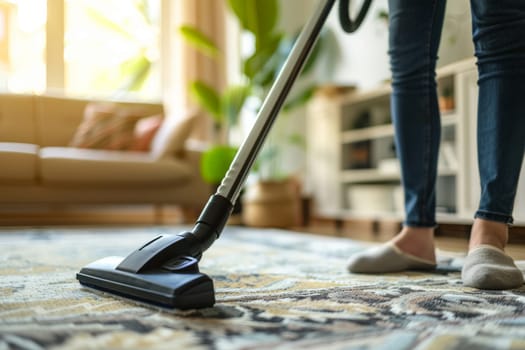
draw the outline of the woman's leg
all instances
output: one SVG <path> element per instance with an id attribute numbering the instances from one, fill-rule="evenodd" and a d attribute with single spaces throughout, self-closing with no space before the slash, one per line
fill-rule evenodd
<path id="1" fill-rule="evenodd" d="M 522 95 L 525 90 L 525 2 L 510 0 L 477 0 L 471 2 L 473 22 L 473 37 L 478 64 L 479 77 L 478 128 L 478 160 L 481 184 L 481 199 L 475 217 L 508 224 L 512 223 L 512 212 L 520 170 L 525 148 L 525 100 Z"/>
<path id="2" fill-rule="evenodd" d="M 402 179 L 405 193 L 406 227 L 435 227 L 435 188 L 438 152 L 440 137 L 440 119 L 437 98 L 435 75 L 435 68 L 445 9 L 445 1 L 439 0 L 422 1 L 418 0 L 391 0 L 389 16 L 390 29 L 389 50 L 391 65 L 393 90 L 391 100 L 392 116 L 395 128 L 397 153 L 401 163 Z"/>
<path id="3" fill-rule="evenodd" d="M 391 99 L 391 110 L 395 129 L 397 153 L 401 163 L 402 179 L 405 195 L 405 205 L 406 217 L 403 229 L 392 241 L 399 254 L 389 254 L 393 257 L 405 253 L 428 262 L 435 262 L 433 231 L 435 224 L 435 186 L 440 135 L 440 119 L 436 93 L 435 68 L 446 3 L 442 0 L 389 0 L 389 52 L 391 64 L 393 92 Z M 384 271 L 366 267 L 377 262 L 386 263 L 378 256 L 364 254 L 351 258 L 348 267 L 351 272 L 386 272 L 389 265 L 383 267 Z"/>
<path id="4" fill-rule="evenodd" d="M 508 225 L 513 222 L 512 214 L 521 165 L 525 149 L 525 100 L 522 95 L 525 90 L 525 2 L 509 0 L 475 0 L 471 2 L 475 53 L 478 59 L 479 80 L 478 123 L 478 160 L 481 188 L 481 197 L 471 235 L 469 250 L 473 251 L 480 247 L 489 246 L 504 249 L 508 236 Z M 465 273 L 464 280 L 470 285 L 482 288 L 508 288 L 521 285 L 523 281 L 521 274 L 515 267 L 496 264 L 497 269 L 477 268 L 477 279 L 470 273 Z M 506 277 L 507 282 L 502 282 L 493 275 L 500 276 L 510 269 L 514 271 L 515 278 Z M 483 261 L 475 261 L 473 265 L 483 266 Z M 481 285 L 480 278 L 484 281 Z"/>

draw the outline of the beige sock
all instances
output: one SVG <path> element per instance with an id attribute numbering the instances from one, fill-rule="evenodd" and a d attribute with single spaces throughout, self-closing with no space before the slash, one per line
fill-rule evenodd
<path id="1" fill-rule="evenodd" d="M 462 280 L 464 285 L 480 289 L 502 290 L 507 289 L 517 288 L 523 285 L 524 280 L 522 271 L 517 268 L 512 258 L 503 251 L 491 245 L 481 245 L 469 252 L 465 260 L 462 270 Z"/>
<path id="2" fill-rule="evenodd" d="M 364 252 L 353 255 L 349 260 L 347 266 L 348 271 L 352 273 L 380 273 L 397 272 L 409 270 L 430 270 L 435 269 L 436 263 L 431 261 L 425 260 L 401 251 L 396 245 L 391 242 L 389 242 L 378 247 L 372 248 Z"/>

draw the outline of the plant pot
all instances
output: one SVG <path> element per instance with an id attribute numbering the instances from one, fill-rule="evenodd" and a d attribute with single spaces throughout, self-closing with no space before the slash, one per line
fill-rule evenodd
<path id="1" fill-rule="evenodd" d="M 454 98 L 452 97 L 448 97 L 440 96 L 438 101 L 439 105 L 439 109 L 444 112 L 453 110 L 455 107 Z"/>
<path id="2" fill-rule="evenodd" d="M 287 228 L 298 224 L 299 220 L 299 196 L 296 184 L 288 179 L 281 181 L 261 181 L 247 187 L 243 199 L 243 209 L 242 213 L 243 223 L 248 226 L 259 227 L 274 227 Z"/>

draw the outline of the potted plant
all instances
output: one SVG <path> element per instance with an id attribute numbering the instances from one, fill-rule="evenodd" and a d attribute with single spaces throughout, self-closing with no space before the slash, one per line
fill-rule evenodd
<path id="1" fill-rule="evenodd" d="M 253 171 L 255 180 L 247 185 L 243 200 L 243 222 L 248 225 L 255 226 L 289 227 L 298 223 L 300 198 L 300 187 L 293 175 L 293 170 L 283 167 L 286 150 L 293 148 L 303 150 L 305 143 L 303 137 L 289 125 L 289 115 L 294 109 L 303 105 L 311 98 L 316 88 L 315 84 L 308 84 L 306 77 L 311 73 L 323 50 L 322 46 L 326 38 L 326 32 L 320 38 L 304 68 L 298 81 L 295 85 L 285 103 L 282 110 L 265 143 L 257 160 Z M 278 27 L 279 10 L 278 1 L 260 0 L 229 0 L 229 5 L 239 21 L 242 30 L 254 39 L 253 52 L 243 59 L 243 74 L 250 83 L 252 95 L 257 97 L 261 103 L 276 79 L 296 40 L 298 35 L 289 35 Z M 249 19 L 254 18 L 271 20 L 261 23 Z M 257 112 L 257 106 L 253 112 Z"/>
<path id="2" fill-rule="evenodd" d="M 439 107 L 441 112 L 447 112 L 453 110 L 455 107 L 454 98 L 454 94 L 452 86 L 446 86 L 441 89 L 441 92 L 438 99 Z"/>
<path id="3" fill-rule="evenodd" d="M 279 14 L 278 0 L 228 0 L 227 4 L 237 19 L 243 32 L 253 37 L 254 49 L 250 55 L 241 58 L 242 73 L 244 84 L 231 86 L 220 92 L 201 81 L 192 82 L 190 88 L 195 99 L 213 117 L 217 127 L 236 125 L 241 110 L 246 107 L 247 96 L 252 96 L 252 100 L 259 100 L 251 110 L 255 116 L 262 101 L 270 89 L 293 46 L 297 35 L 289 35 L 279 29 L 277 25 Z M 287 113 L 307 102 L 313 94 L 315 86 L 309 85 L 300 89 L 293 89 L 283 108 L 284 115 L 280 116 L 258 158 L 254 170 L 258 180 L 248 188 L 244 197 L 243 222 L 257 226 L 289 226 L 296 221 L 298 210 L 298 194 L 296 182 L 290 180 L 289 174 L 282 170 L 279 164 L 284 147 L 292 146 L 302 148 L 304 144 L 302 136 L 295 132 L 288 132 L 278 125 L 285 122 Z M 221 180 L 233 157 L 230 151 L 230 158 L 224 155 L 229 152 L 223 145 L 218 145 L 219 149 L 213 147 L 202 159 L 208 163 L 202 167 L 215 172 L 215 180 Z M 219 50 L 207 36 L 191 26 L 185 26 L 179 29 L 186 40 L 201 51 L 211 57 L 218 57 Z M 285 213 L 290 207 L 294 211 L 293 215 L 284 215 L 292 218 L 287 222 L 280 220 L 277 224 L 270 222 L 266 223 L 256 222 L 250 219 L 253 207 L 260 211 L 264 206 L 276 207 L 281 206 Z M 302 78 L 310 73 L 321 52 L 322 38 L 320 38 L 301 74 Z M 268 194 L 271 188 L 276 188 L 275 193 L 293 195 L 294 203 L 276 204 L 278 196 L 270 196 L 262 199 L 257 196 L 261 193 Z M 276 216 L 269 213 L 255 216 L 270 219 Z"/>
<path id="4" fill-rule="evenodd" d="M 201 165 L 201 174 L 204 180 L 215 187 L 219 185 L 227 170 L 235 154 L 237 148 L 228 144 L 227 130 L 228 126 L 237 124 L 239 115 L 250 89 L 250 85 L 232 85 L 221 91 L 213 87 L 201 80 L 190 81 L 189 90 L 191 95 L 194 99 L 207 113 L 213 120 L 214 137 L 212 141 L 213 145 L 203 154 Z M 195 27 L 187 25 L 179 27 L 179 32 L 186 41 L 201 53 L 215 60 L 219 69 L 222 68 L 222 53 L 215 43 L 207 36 Z"/>

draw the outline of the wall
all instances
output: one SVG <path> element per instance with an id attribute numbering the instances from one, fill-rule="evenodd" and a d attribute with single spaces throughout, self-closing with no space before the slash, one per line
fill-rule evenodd
<path id="1" fill-rule="evenodd" d="M 334 54 L 336 55 L 334 64 L 330 66 L 332 71 L 325 70 L 319 75 L 322 76 L 321 81 L 342 85 L 355 85 L 361 88 L 370 88 L 390 77 L 389 67 L 387 54 L 388 42 L 388 30 L 387 23 L 383 20 L 377 19 L 377 15 L 380 10 L 387 8 L 387 0 L 375 0 L 372 3 L 367 16 L 358 31 L 352 34 L 345 33 L 340 27 L 338 17 L 337 8 L 334 8 L 328 20 L 327 26 L 333 31 L 336 40 L 337 50 Z"/>
<path id="2" fill-rule="evenodd" d="M 386 22 L 378 18 L 379 11 L 388 9 L 387 0 L 373 0 L 367 16 L 361 27 L 356 33 L 349 35 L 340 28 L 336 7 L 332 12 L 328 21 L 327 26 L 334 32 L 337 43 L 336 59 L 333 71 L 325 71 L 320 74 L 320 80 L 343 85 L 355 85 L 361 88 L 372 88 L 383 81 L 390 78 L 389 61 L 387 53 L 388 47 L 388 30 Z M 472 56 L 473 52 L 473 46 L 471 40 L 470 9 L 468 0 L 456 0 L 447 2 L 446 14 L 439 53 L 438 67 Z"/>

